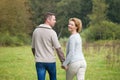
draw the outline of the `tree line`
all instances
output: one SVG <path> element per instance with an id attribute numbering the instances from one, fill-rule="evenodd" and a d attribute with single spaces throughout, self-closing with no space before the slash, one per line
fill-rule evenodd
<path id="1" fill-rule="evenodd" d="M 67 29 L 68 19 L 72 17 L 76 17 L 81 19 L 83 23 L 83 29 L 81 33 L 82 37 L 83 37 L 88 41 L 94 41 L 102 39 L 102 40 L 111 39 L 115 39 L 113 40 L 120 39 L 120 8 L 120 0 L 8 0 L 1 0 L 0 3 L 0 37 L 1 35 L 0 42 L 0 46 L 8 45 L 20 45 L 29 44 L 31 40 L 31 35 L 36 26 L 42 23 L 43 23 L 43 14 L 46 12 L 53 12 L 56 14 L 57 22 L 57 23 L 54 28 L 57 33 L 59 38 L 68 37 L 69 35 L 69 33 Z"/>

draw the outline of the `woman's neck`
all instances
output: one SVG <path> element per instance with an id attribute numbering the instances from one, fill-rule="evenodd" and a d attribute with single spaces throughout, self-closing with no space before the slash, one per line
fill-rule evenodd
<path id="1" fill-rule="evenodd" d="M 76 31 L 72 31 L 71 34 L 72 36 L 72 34 L 76 34 L 77 32 Z"/>

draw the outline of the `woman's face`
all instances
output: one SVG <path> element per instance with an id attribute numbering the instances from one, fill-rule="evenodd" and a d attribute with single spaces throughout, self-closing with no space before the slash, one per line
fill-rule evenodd
<path id="1" fill-rule="evenodd" d="M 77 30 L 77 26 L 76 28 L 74 21 L 69 21 L 68 26 L 68 31 L 73 32 Z"/>

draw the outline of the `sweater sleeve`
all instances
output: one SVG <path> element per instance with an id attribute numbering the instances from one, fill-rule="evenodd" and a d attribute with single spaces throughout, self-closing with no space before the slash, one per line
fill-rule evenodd
<path id="1" fill-rule="evenodd" d="M 32 48 L 35 48 L 35 36 L 33 31 L 32 40 L 32 45 L 31 43 Z"/>
<path id="2" fill-rule="evenodd" d="M 68 53 L 67 53 L 65 61 L 63 62 L 63 66 L 67 66 L 70 62 L 72 58 L 73 54 L 74 56 L 75 44 L 75 38 L 73 37 L 71 38 L 70 38 L 68 43 L 67 50 Z"/>

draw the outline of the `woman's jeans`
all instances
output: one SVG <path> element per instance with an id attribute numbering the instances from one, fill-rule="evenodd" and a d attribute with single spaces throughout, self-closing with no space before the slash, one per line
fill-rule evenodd
<path id="1" fill-rule="evenodd" d="M 47 70 L 49 75 L 50 80 L 57 80 L 56 77 L 56 63 L 55 62 L 51 63 L 46 63 L 40 62 L 36 62 L 36 67 L 38 80 L 45 80 L 46 72 Z"/>

